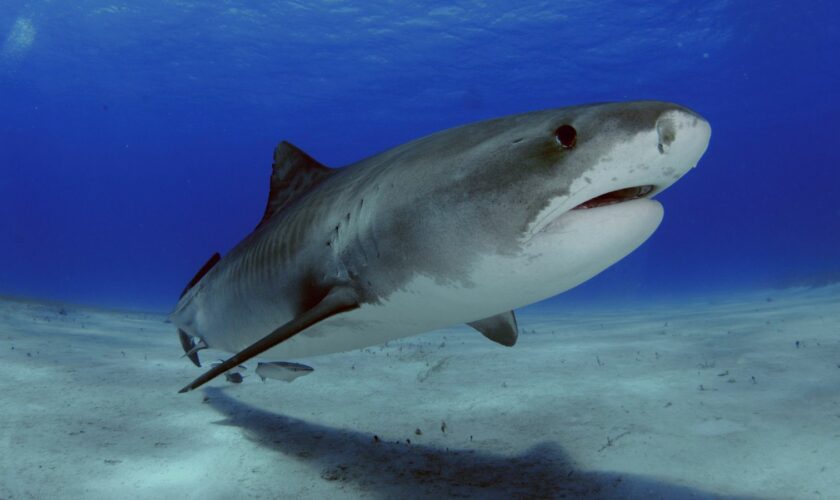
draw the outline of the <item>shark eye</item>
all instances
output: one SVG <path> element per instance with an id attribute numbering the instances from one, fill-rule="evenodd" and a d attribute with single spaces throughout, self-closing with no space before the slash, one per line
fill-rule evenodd
<path id="1" fill-rule="evenodd" d="M 556 139 L 561 146 L 565 149 L 570 149 L 574 147 L 576 143 L 576 139 L 577 133 L 574 127 L 568 124 L 564 124 L 557 128 L 555 132 Z"/>

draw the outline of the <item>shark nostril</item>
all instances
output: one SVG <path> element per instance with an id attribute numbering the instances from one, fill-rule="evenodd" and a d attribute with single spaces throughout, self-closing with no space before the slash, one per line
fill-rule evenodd
<path id="1" fill-rule="evenodd" d="M 676 134 L 676 129 L 674 121 L 671 117 L 661 117 L 656 123 L 656 128 L 659 140 L 657 147 L 660 153 L 663 154 L 667 153 L 671 144 L 675 140 Z"/>

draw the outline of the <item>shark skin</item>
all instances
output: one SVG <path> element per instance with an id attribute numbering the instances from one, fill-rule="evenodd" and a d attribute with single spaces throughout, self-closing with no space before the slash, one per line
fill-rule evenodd
<path id="1" fill-rule="evenodd" d="M 700 115 L 679 105 L 654 100 L 586 105 L 526 113 L 475 123 L 432 134 L 339 169 L 329 169 L 285 141 L 277 147 L 267 210 L 257 228 L 223 258 L 208 263 L 188 286 L 169 319 L 178 327 L 184 349 L 194 356 L 197 348 L 207 346 L 237 354 L 181 390 L 188 391 L 256 355 L 277 359 L 301 358 L 360 348 L 465 322 L 500 344 L 514 345 L 517 331 L 513 310 L 561 293 L 593 277 L 637 248 L 657 229 L 664 208 L 652 198 L 695 167 L 707 148 L 712 129 Z"/>

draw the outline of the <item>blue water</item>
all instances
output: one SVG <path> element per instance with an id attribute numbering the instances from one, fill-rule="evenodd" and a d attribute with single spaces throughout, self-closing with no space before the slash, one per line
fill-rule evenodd
<path id="1" fill-rule="evenodd" d="M 290 140 L 324 163 L 337 167 L 439 129 L 505 114 L 605 100 L 661 99 L 685 104 L 707 117 L 714 129 L 711 145 L 700 166 L 659 197 L 667 209 L 664 224 L 642 248 L 597 278 L 557 300 L 619 300 L 775 286 L 840 270 L 840 126 L 840 66 L 838 62 L 840 7 L 832 1 L 784 2 L 767 1 L 441 2 L 407 5 L 403 2 L 81 1 L 63 2 L 4 0 L 0 19 L 0 293 L 140 309 L 170 310 L 183 286 L 211 253 L 230 249 L 255 226 L 264 209 L 272 150 L 280 139 Z"/>

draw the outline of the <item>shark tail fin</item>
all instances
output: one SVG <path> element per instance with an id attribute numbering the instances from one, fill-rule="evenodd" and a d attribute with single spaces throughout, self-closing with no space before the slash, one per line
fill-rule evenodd
<path id="1" fill-rule="evenodd" d="M 184 393 L 195 389 L 219 375 L 239 365 L 281 343 L 315 324 L 328 318 L 360 307 L 357 291 L 345 286 L 335 286 L 319 302 L 293 319 L 282 325 L 261 339 L 247 347 L 221 363 L 215 365 L 208 371 L 183 388 L 179 392 Z"/>
<path id="2" fill-rule="evenodd" d="M 203 278 L 221 259 L 221 255 L 216 251 L 208 260 L 199 270 L 195 275 L 188 283 L 182 292 L 180 296 L 181 298 Z"/>
<path id="3" fill-rule="evenodd" d="M 198 357 L 198 351 L 207 347 L 206 343 L 203 339 L 197 343 L 193 337 L 179 327 L 178 331 L 179 339 L 186 356 L 197 366 L 202 366 Z M 221 256 L 217 251 L 211 257 L 198 271 L 185 287 L 180 296 L 182 298 L 221 260 Z"/>

